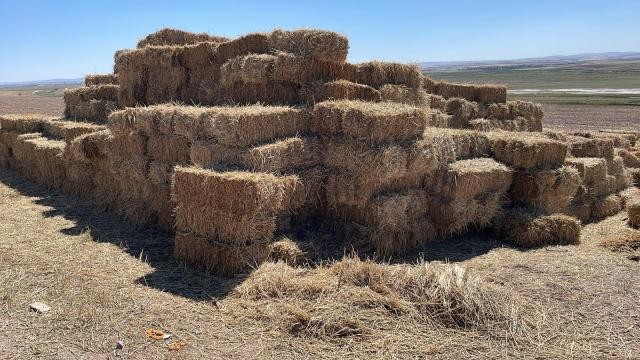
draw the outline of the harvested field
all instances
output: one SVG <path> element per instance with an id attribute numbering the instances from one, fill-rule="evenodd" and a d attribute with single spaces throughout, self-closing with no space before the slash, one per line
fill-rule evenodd
<path id="1" fill-rule="evenodd" d="M 611 129 L 640 131 L 640 108 L 635 106 L 610 106 L 588 105 L 560 105 L 544 104 L 543 109 L 545 115 L 544 122 L 545 128 L 556 129 L 591 131 L 595 131 L 603 129 Z"/>
<path id="2" fill-rule="evenodd" d="M 626 225 L 624 213 L 584 227 L 580 244 L 525 251 L 512 248 L 491 238 L 466 238 L 447 243 L 432 244 L 422 249 L 427 261 L 444 260 L 468 269 L 464 275 L 452 269 L 448 278 L 462 277 L 462 289 L 475 289 L 462 295 L 455 287 L 441 294 L 469 300 L 463 312 L 450 313 L 436 301 L 433 309 L 442 309 L 441 317 L 422 312 L 406 294 L 420 266 L 409 265 L 406 271 L 392 266 L 349 260 L 309 270 L 266 262 L 255 274 L 225 279 L 185 267 L 171 256 L 171 238 L 157 232 L 141 230 L 96 209 L 90 204 L 45 191 L 9 172 L 0 172 L 0 292 L 6 295 L 0 302 L 7 311 L 0 315 L 2 356 L 8 358 L 96 358 L 112 356 L 117 340 L 126 343 L 121 353 L 125 358 L 172 358 L 166 343 L 146 337 L 147 328 L 161 329 L 187 344 L 173 355 L 185 359 L 201 359 L 203 353 L 229 358 L 250 357 L 258 353 L 270 358 L 322 357 L 327 358 L 364 357 L 372 358 L 425 356 L 443 359 L 508 357 L 571 358 L 633 357 L 640 351 L 637 300 L 640 295 L 640 264 L 599 246 L 601 239 L 612 236 Z M 505 333 L 499 319 L 508 304 L 517 305 L 503 320 L 527 319 L 529 326 L 517 322 Z M 38 299 L 53 307 L 47 314 L 29 313 L 28 304 Z M 342 288 L 333 287 L 334 274 L 342 274 Z M 469 315 L 480 316 L 465 330 Z M 429 271 L 446 274 L 434 264 Z M 413 264 L 416 258 L 406 258 L 401 263 Z"/>

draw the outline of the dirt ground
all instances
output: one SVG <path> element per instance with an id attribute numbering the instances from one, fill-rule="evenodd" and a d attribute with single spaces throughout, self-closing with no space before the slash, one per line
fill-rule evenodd
<path id="1" fill-rule="evenodd" d="M 40 96 L 25 94 L 18 95 L 18 92 L 0 90 L 0 114 L 23 113 L 30 113 L 43 114 L 53 116 L 63 116 L 64 104 L 62 97 L 54 96 Z"/>
<path id="2" fill-rule="evenodd" d="M 527 304 L 532 331 L 517 338 L 506 337 L 501 334 L 438 324 L 411 322 L 404 314 L 391 312 L 373 302 L 358 303 L 355 296 L 348 311 L 360 318 L 362 332 L 348 336 L 327 337 L 305 336 L 292 332 L 287 317 L 274 318 L 269 315 L 295 307 L 325 307 L 326 314 L 344 314 L 344 309 L 326 307 L 327 303 L 302 297 L 246 299 L 238 295 L 238 290 L 247 280 L 246 276 L 224 279 L 186 267 L 171 256 L 172 238 L 165 234 L 132 226 L 110 214 L 96 210 L 91 204 L 46 191 L 10 172 L 0 172 L 0 359 L 103 359 L 116 357 L 139 359 L 159 358 L 184 359 L 277 358 L 429 358 L 448 359 L 471 358 L 637 358 L 640 348 L 640 265 L 622 254 L 613 253 L 598 246 L 599 239 L 624 227 L 625 212 L 583 229 L 582 244 L 575 246 L 550 247 L 527 251 L 516 249 L 486 237 L 468 238 L 432 244 L 422 250 L 422 254 L 401 261 L 412 262 L 421 256 L 424 260 L 457 263 L 489 283 L 512 293 Z M 144 334 L 147 328 L 159 328 L 185 342 L 183 349 L 171 351 L 163 340 L 152 340 Z M 29 303 L 40 300 L 51 306 L 51 312 L 37 314 L 29 310 Z M 116 342 L 124 341 L 124 348 L 114 354 Z"/>
<path id="3" fill-rule="evenodd" d="M 611 106 L 577 105 L 559 105 L 543 104 L 544 115 L 544 128 L 560 129 L 578 131 L 595 131 L 603 129 L 630 130 L 640 131 L 640 107 L 632 106 Z"/>

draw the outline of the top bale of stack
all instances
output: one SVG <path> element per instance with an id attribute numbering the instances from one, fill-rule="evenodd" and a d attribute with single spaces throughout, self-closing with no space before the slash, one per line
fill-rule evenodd
<path id="1" fill-rule="evenodd" d="M 194 44 L 200 42 L 212 42 L 219 43 L 229 41 L 228 38 L 210 35 L 206 33 L 193 33 L 171 28 L 165 28 L 148 35 L 139 41 L 136 48 L 143 48 L 149 46 L 162 46 L 181 45 Z"/>

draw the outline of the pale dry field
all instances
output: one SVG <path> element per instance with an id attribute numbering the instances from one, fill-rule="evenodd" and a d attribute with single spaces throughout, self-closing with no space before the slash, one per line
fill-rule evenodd
<path id="1" fill-rule="evenodd" d="M 625 228 L 625 212 L 584 228 L 581 245 L 553 247 L 525 251 L 513 248 L 485 236 L 431 244 L 419 254 L 395 262 L 412 264 L 418 260 L 456 263 L 479 278 L 480 287 L 492 290 L 479 299 L 475 292 L 462 296 L 460 303 L 448 304 L 450 313 L 436 314 L 446 308 L 436 295 L 427 303 L 406 302 L 403 294 L 380 290 L 374 278 L 375 264 L 358 269 L 358 282 L 349 285 L 347 279 L 323 286 L 310 281 L 315 273 L 331 268 L 320 264 L 316 269 L 276 267 L 287 272 L 270 272 L 268 263 L 253 274 L 224 279 L 186 267 L 171 256 L 172 238 L 165 234 L 135 227 L 87 203 L 46 191 L 10 172 L 0 172 L 0 359 L 113 359 L 116 341 L 125 341 L 121 358 L 224 359 L 234 358 L 427 358 L 448 359 L 471 358 L 636 358 L 640 351 L 640 264 L 625 253 L 614 253 L 597 246 L 600 240 Z M 463 301 L 477 299 L 483 306 L 498 305 L 508 319 L 520 319 L 503 327 L 480 321 L 479 326 L 445 321 L 447 315 L 470 306 Z M 144 335 L 147 328 L 163 329 L 187 345 L 178 351 L 170 351 L 162 340 L 153 340 Z M 28 311 L 32 301 L 43 301 L 53 308 L 43 315 Z M 499 294 L 507 294 L 515 303 L 504 303 Z M 416 314 L 415 308 L 431 310 Z"/>
<path id="2" fill-rule="evenodd" d="M 543 107 L 545 116 L 544 123 L 545 128 L 579 131 L 595 131 L 603 129 L 629 130 L 640 131 L 640 107 L 634 106 L 615 106 L 611 105 L 607 106 L 591 105 L 562 105 L 544 104 Z"/>
<path id="3" fill-rule="evenodd" d="M 0 114 L 23 113 L 30 113 L 43 114 L 53 116 L 63 116 L 64 104 L 62 97 L 56 96 L 37 96 L 26 93 L 14 91 L 6 91 L 0 90 Z"/>

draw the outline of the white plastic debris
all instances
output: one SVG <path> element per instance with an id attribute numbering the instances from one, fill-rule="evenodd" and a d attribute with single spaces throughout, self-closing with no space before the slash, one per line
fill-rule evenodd
<path id="1" fill-rule="evenodd" d="M 35 312 L 38 313 L 45 313 L 50 311 L 51 309 L 52 308 L 48 305 L 42 302 L 34 302 L 30 304 L 29 305 L 30 309 Z"/>

